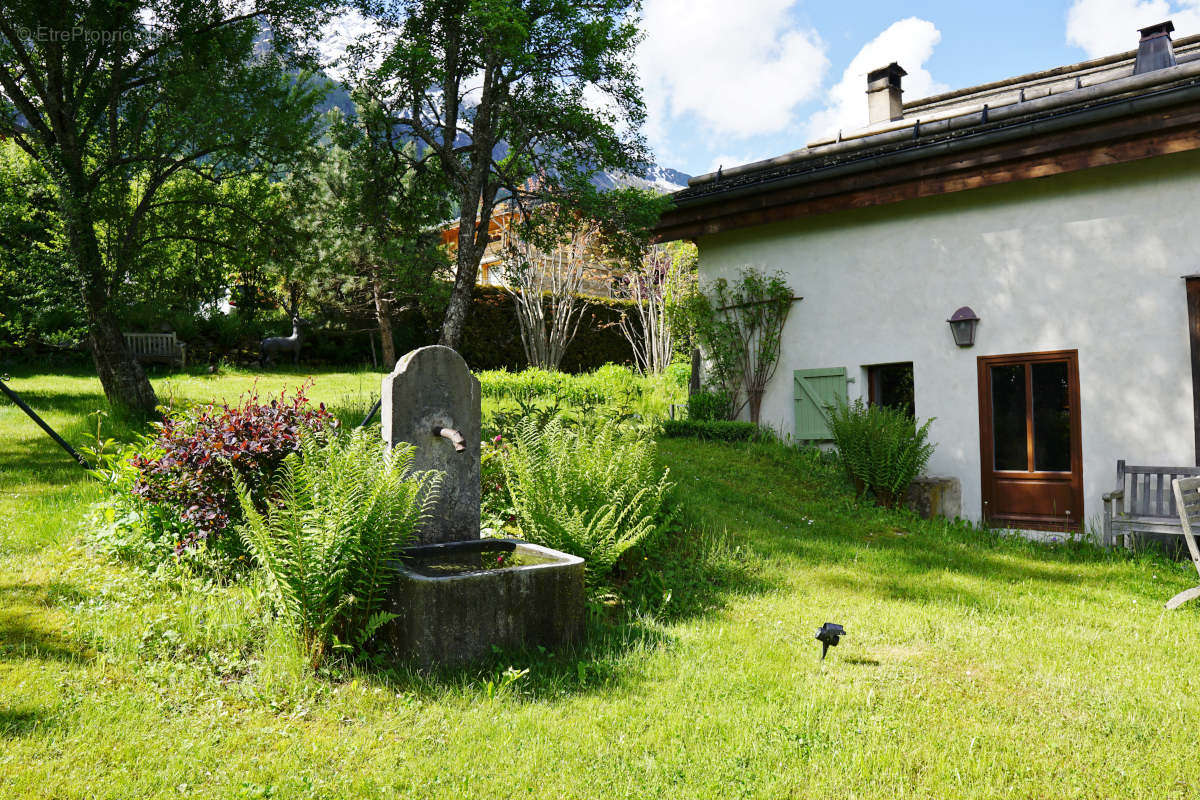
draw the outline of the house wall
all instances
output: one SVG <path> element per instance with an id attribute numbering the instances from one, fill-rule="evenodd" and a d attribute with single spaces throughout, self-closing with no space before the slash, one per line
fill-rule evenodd
<path id="1" fill-rule="evenodd" d="M 793 370 L 844 366 L 855 380 L 849 387 L 851 398 L 867 393 L 866 364 L 913 361 L 917 417 L 936 417 L 930 431 L 937 447 L 926 472 L 961 479 L 964 516 L 979 520 L 981 507 L 977 357 L 1077 348 L 1079 361 L 1085 519 L 1099 528 L 1103 493 L 1113 488 L 1117 458 L 1143 464 L 1188 465 L 1195 463 L 1187 308 L 1183 275 L 1200 271 L 1200 154 L 1184 153 L 1135 163 L 703 237 L 699 240 L 701 280 L 734 276 L 745 264 L 785 273 L 794 293 L 805 298 L 794 306 L 783 333 L 782 360 L 764 398 L 762 421 L 789 434 L 793 427 Z M 981 318 L 974 348 L 956 348 L 946 319 L 962 305 L 970 305 Z"/>

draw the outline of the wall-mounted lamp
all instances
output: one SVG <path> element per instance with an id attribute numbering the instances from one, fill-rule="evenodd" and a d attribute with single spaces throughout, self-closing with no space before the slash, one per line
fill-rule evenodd
<path id="1" fill-rule="evenodd" d="M 956 344 L 960 347 L 971 347 L 974 343 L 976 327 L 980 319 L 970 307 L 964 306 L 955 311 L 948 321 Z"/>

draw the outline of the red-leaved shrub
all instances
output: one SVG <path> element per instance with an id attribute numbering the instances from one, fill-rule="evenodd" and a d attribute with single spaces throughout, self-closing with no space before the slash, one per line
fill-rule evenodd
<path id="1" fill-rule="evenodd" d="M 304 394 L 309 384 L 303 384 L 290 398 L 285 391 L 265 404 L 254 391 L 240 406 L 206 405 L 177 416 L 168 415 L 160 425 L 151 452 L 135 455 L 130 462 L 139 473 L 132 492 L 150 503 L 175 508 L 182 519 L 194 525 L 194 533 L 175 544 L 176 552 L 213 536 L 241 519 L 232 479 L 235 470 L 255 494 L 267 487 L 287 454 L 298 451 L 301 432 L 322 435 L 337 428 L 338 422 L 322 403 L 313 408 Z"/>

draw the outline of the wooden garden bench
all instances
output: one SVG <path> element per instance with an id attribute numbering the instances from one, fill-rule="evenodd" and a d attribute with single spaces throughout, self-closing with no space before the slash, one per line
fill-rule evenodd
<path id="1" fill-rule="evenodd" d="M 1178 509 L 1178 514 L 1186 544 L 1192 561 L 1200 576 L 1200 552 L 1192 528 L 1194 522 L 1200 528 L 1200 477 L 1192 477 L 1172 480 L 1172 493 Z M 1200 597 L 1200 585 L 1178 593 L 1166 603 L 1166 609 L 1174 609 L 1187 601 Z"/>
<path id="2" fill-rule="evenodd" d="M 123 334 L 127 348 L 138 361 L 143 362 L 165 363 L 169 365 L 178 362 L 180 369 L 186 368 L 186 345 L 178 340 L 174 332 L 167 333 L 127 333 Z"/>
<path id="3" fill-rule="evenodd" d="M 1104 508 L 1103 531 L 1106 546 L 1127 544 L 1126 537 L 1136 533 L 1183 535 L 1183 528 L 1177 512 L 1177 503 L 1172 488 L 1174 479 L 1200 476 L 1200 467 L 1166 466 L 1128 466 L 1124 460 L 1117 460 L 1116 489 L 1103 495 Z"/>

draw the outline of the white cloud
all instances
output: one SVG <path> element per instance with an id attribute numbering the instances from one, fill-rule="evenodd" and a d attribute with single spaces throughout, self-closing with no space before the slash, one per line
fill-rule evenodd
<path id="1" fill-rule="evenodd" d="M 728 168 L 749 163 L 755 160 L 751 155 L 746 154 L 738 155 L 720 154 L 713 157 L 705 173 L 710 173 L 715 172 L 721 168 Z"/>
<path id="2" fill-rule="evenodd" d="M 636 55 L 648 109 L 647 136 L 663 152 L 668 124 L 690 116 L 713 136 L 740 138 L 781 132 L 794 122 L 794 107 L 816 96 L 828 64 L 824 45 L 815 30 L 801 28 L 790 15 L 796 0 L 649 0 L 643 5 L 645 38 Z"/>
<path id="3" fill-rule="evenodd" d="M 1138 29 L 1168 20 L 1173 20 L 1177 35 L 1189 35 L 1200 32 L 1200 0 L 1185 0 L 1173 2 L 1166 0 L 1075 0 L 1067 14 L 1067 42 L 1084 50 L 1090 58 L 1123 52 L 1136 48 L 1138 39 Z"/>
<path id="4" fill-rule="evenodd" d="M 840 130 L 849 131 L 865 127 L 869 122 L 866 92 L 866 76 L 868 72 L 896 61 L 908 73 L 903 79 L 904 99 L 911 100 L 946 91 L 949 87 L 936 81 L 924 66 L 942 36 L 932 22 L 914 17 L 896 21 L 862 48 L 846 68 L 840 81 L 827 92 L 826 107 L 812 116 L 809 121 L 809 139 L 834 135 Z"/>

